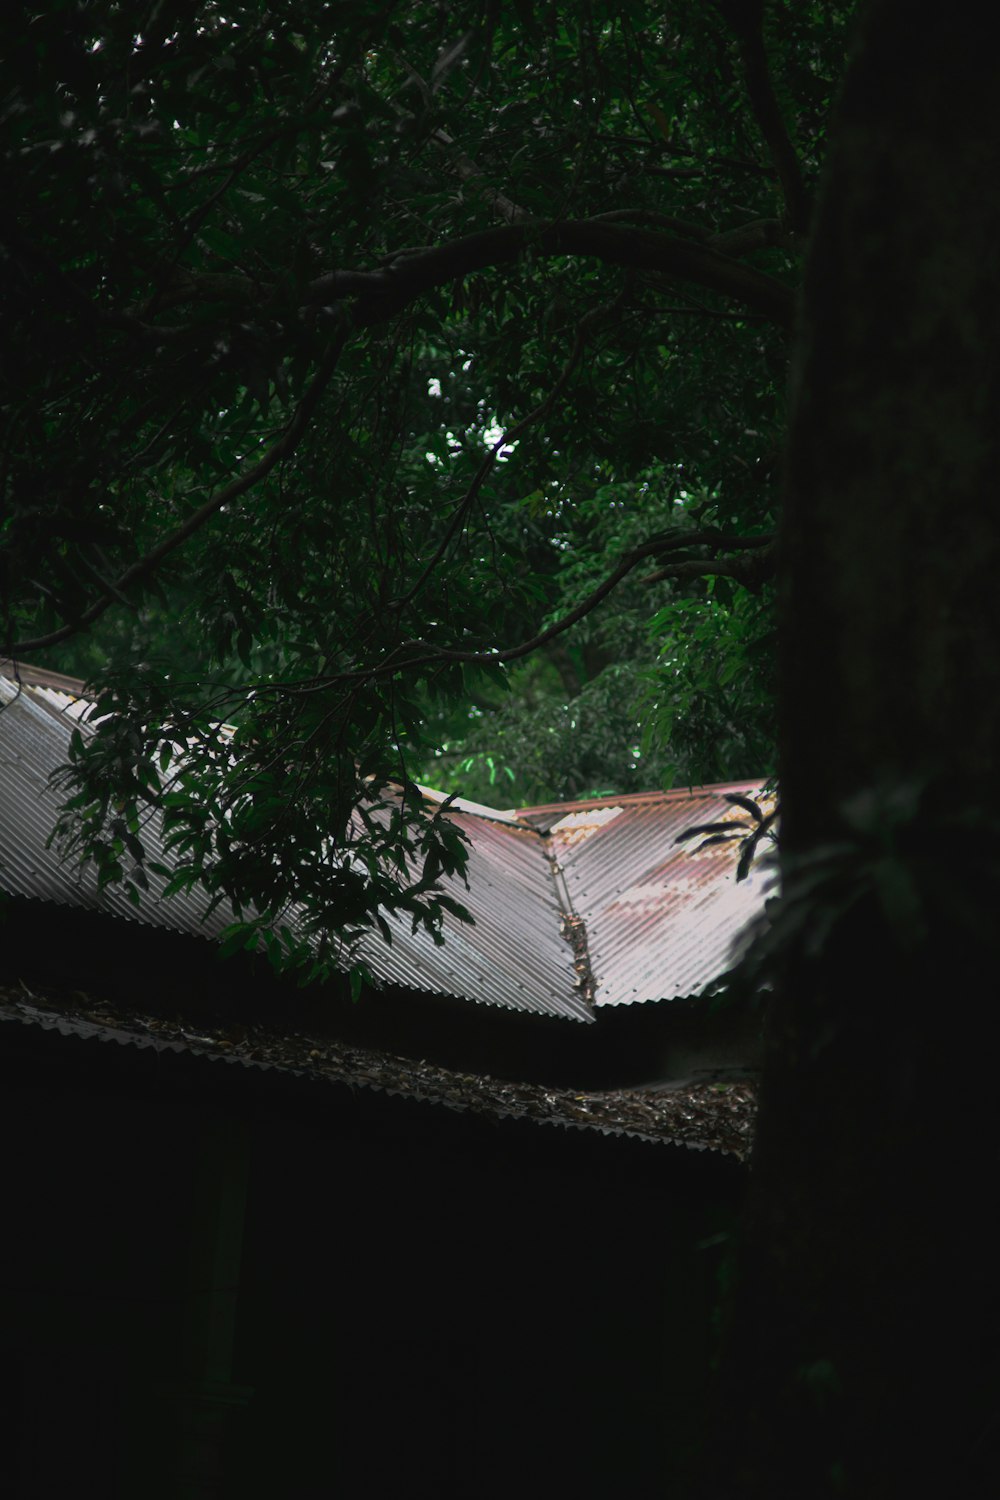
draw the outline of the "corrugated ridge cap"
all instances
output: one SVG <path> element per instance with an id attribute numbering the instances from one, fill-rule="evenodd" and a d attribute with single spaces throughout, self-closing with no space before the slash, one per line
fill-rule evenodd
<path id="1" fill-rule="evenodd" d="M 498 809 L 452 794 L 448 794 L 417 782 L 418 789 L 424 799 L 439 807 L 443 807 L 447 804 L 447 811 L 452 810 L 519 828 L 536 834 L 540 832 L 524 820 L 515 809 Z"/>
<path id="2" fill-rule="evenodd" d="M 529 825 L 545 833 L 555 823 L 570 814 L 626 805 L 631 807 L 643 804 L 650 804 L 710 800 L 731 793 L 752 796 L 769 784 L 767 779 L 759 777 L 752 779 L 636 793 L 611 794 L 597 798 L 542 804 L 517 808 L 515 814 Z"/>
<path id="3" fill-rule="evenodd" d="M 16 662 L 9 658 L 0 657 L 0 675 L 12 681 L 20 681 L 27 686 L 49 687 L 75 697 L 83 698 L 90 696 L 85 692 L 86 685 L 83 680 L 26 663 Z"/>

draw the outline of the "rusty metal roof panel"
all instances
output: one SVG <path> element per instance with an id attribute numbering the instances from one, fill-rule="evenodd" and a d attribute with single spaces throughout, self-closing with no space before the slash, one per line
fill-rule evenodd
<path id="1" fill-rule="evenodd" d="M 574 912 L 584 925 L 597 1006 L 696 996 L 731 966 L 738 951 L 739 936 L 763 907 L 767 875 L 759 869 L 738 885 L 733 845 L 716 845 L 697 852 L 698 839 L 678 845 L 677 836 L 695 824 L 739 820 L 740 810 L 724 799 L 727 790 L 760 797 L 760 783 L 743 783 L 724 787 L 615 800 L 604 799 L 592 808 L 578 805 L 549 822 L 548 836 Z"/>

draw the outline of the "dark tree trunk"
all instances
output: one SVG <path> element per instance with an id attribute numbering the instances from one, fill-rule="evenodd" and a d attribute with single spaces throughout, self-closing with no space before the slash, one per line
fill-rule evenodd
<path id="1" fill-rule="evenodd" d="M 810 856 L 815 877 L 808 920 L 780 959 L 724 1405 L 720 1497 L 971 1495 L 994 1490 L 1000 1455 L 997 1232 L 999 1087 L 995 1080 L 996 912 L 1000 910 L 997 774 L 1000 758 L 1000 404 L 1000 126 L 997 53 L 964 7 L 931 11 L 894 0 L 873 0 L 865 9 L 838 117 L 807 277 L 795 373 L 783 548 L 782 837 L 787 882 Z"/>

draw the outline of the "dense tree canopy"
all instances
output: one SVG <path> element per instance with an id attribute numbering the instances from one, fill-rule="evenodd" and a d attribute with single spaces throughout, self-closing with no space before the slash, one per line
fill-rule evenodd
<path id="1" fill-rule="evenodd" d="M 772 588 L 788 334 L 830 102 L 842 70 L 850 5 L 562 3 L 150 4 L 146 10 L 105 2 L 8 9 L 0 37 L 4 68 L 2 652 L 92 678 L 110 716 L 75 748 L 74 827 L 105 878 L 146 886 L 141 827 L 157 805 L 167 818 L 182 881 L 198 882 L 270 925 L 294 907 L 307 930 L 344 936 L 400 906 L 433 925 L 441 912 L 437 878 L 463 860 L 449 826 L 422 813 L 416 780 L 499 805 L 773 771 Z"/>
<path id="2" fill-rule="evenodd" d="M 997 1278 L 987 1226 L 999 1126 L 987 1003 L 994 987 L 1000 596 L 996 588 L 996 62 L 960 7 L 926 22 L 901 0 L 868 0 L 815 214 L 828 109 L 842 71 L 849 6 L 779 3 L 564 5 L 270 6 L 57 6 L 5 20 L 3 650 L 96 677 L 112 715 L 77 753 L 85 834 L 106 875 L 142 884 L 141 819 L 159 802 L 177 839 L 184 875 L 273 918 L 291 902 L 340 934 L 401 903 L 434 921 L 435 876 L 461 857 L 442 822 L 422 822 L 413 778 L 502 802 L 771 771 L 781 729 L 784 901 L 756 958 L 774 992 L 720 1445 L 719 1496 L 993 1494 L 997 1465 Z M 777 558 L 786 345 L 808 229 L 811 237 Z M 781 560 L 778 715 L 771 685 L 772 572 Z"/>

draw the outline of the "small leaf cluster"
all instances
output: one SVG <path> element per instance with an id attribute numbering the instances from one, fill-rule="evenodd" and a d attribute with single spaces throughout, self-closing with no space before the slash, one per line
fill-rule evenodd
<path id="1" fill-rule="evenodd" d="M 756 800 L 738 793 L 723 793 L 724 800 L 742 809 L 749 817 L 743 819 L 719 821 L 689 827 L 676 836 L 675 842 L 682 843 L 699 836 L 702 840 L 695 852 L 714 845 L 737 842 L 739 846 L 739 857 L 736 869 L 736 881 L 740 882 L 748 877 L 762 841 L 773 845 L 777 844 L 776 824 L 780 811 L 777 806 L 766 812 Z"/>

